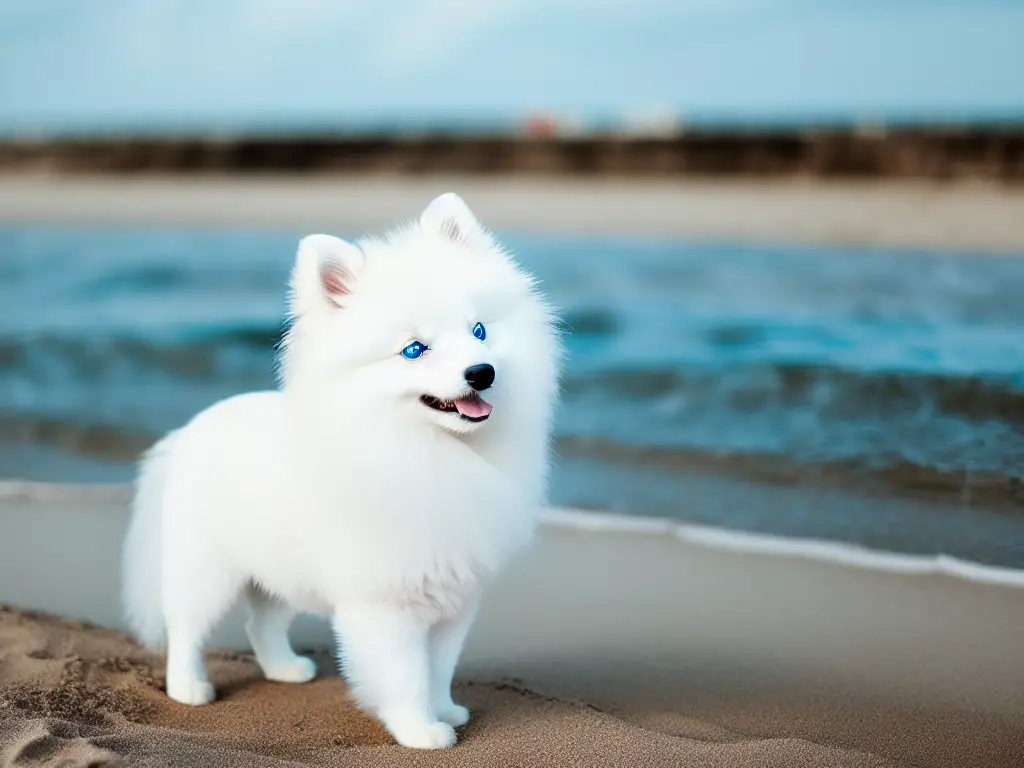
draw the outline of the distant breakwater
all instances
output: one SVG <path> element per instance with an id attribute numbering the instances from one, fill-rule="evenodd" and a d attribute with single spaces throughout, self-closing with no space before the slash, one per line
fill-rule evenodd
<path id="1" fill-rule="evenodd" d="M 79 173 L 297 173 L 462 174 L 485 175 L 514 174 L 598 177 L 795 177 L 834 179 L 860 179 L 991 180 L 1014 184 L 1024 183 L 1024 125 L 1005 127 L 908 128 L 878 129 L 692 130 L 665 137 L 594 135 L 542 137 L 510 134 L 473 135 L 441 134 L 402 135 L 322 134 L 209 136 L 205 135 L 86 136 L 0 139 L 0 171 Z"/>

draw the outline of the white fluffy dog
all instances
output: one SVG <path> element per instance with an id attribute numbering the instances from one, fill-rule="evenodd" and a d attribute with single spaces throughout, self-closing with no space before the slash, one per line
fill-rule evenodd
<path id="1" fill-rule="evenodd" d="M 302 683 L 316 676 L 314 662 L 293 652 L 287 633 L 296 610 L 330 615 L 339 643 L 340 666 L 356 700 L 382 722 L 401 745 L 422 748 L 450 747 L 470 713 L 451 699 L 451 680 L 485 582 L 531 535 L 545 494 L 551 424 L 561 352 L 552 314 L 531 277 L 520 269 L 454 193 L 435 198 L 417 221 L 381 237 L 351 243 L 326 235 L 310 235 L 300 242 L 291 282 L 291 325 L 281 349 L 281 391 L 247 393 L 216 403 L 158 442 L 141 462 L 124 554 L 123 595 L 128 619 L 140 639 L 152 648 L 167 643 L 167 695 L 180 702 L 201 706 L 215 697 L 203 663 L 203 640 L 241 592 L 251 609 L 247 630 L 258 663 L 269 680 Z"/>

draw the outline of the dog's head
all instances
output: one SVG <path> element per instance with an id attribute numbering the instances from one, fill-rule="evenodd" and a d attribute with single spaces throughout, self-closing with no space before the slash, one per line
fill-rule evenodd
<path id="1" fill-rule="evenodd" d="M 551 314 L 537 291 L 534 279 L 517 266 L 457 195 L 448 193 L 435 199 L 415 222 L 380 237 L 370 237 L 351 243 L 329 235 L 310 235 L 301 241 L 292 277 L 291 308 L 293 323 L 284 341 L 281 368 L 285 387 L 314 387 L 320 407 L 332 408 L 323 400 L 347 399 L 336 406 L 415 419 L 461 436 L 496 428 L 496 424 L 530 416 L 523 409 L 546 407 L 554 395 L 558 350 Z"/>

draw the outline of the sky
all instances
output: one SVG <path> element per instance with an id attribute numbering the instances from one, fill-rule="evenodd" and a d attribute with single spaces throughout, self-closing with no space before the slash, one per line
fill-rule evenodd
<path id="1" fill-rule="evenodd" d="M 1024 0 L 0 0 L 0 130 L 25 130 L 86 125 L 242 125 L 255 122 L 301 125 L 308 122 L 401 120 L 429 122 L 517 119 L 534 111 L 553 111 L 586 120 L 671 110 L 685 116 L 752 120 L 820 115 L 869 120 L 904 116 L 940 119 L 998 114 L 1024 115 Z"/>

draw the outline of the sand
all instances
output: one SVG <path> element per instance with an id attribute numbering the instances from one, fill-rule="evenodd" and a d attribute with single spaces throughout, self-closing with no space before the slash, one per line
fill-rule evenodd
<path id="1" fill-rule="evenodd" d="M 460 192 L 489 227 L 528 232 L 677 238 L 927 247 L 1000 252 L 1024 251 L 1024 188 L 979 183 L 940 185 L 908 182 L 824 183 L 809 181 L 712 181 L 689 179 L 657 181 L 504 178 L 303 176 L 299 177 L 81 177 L 0 175 L 0 223 L 43 223 L 269 227 L 348 234 L 378 230 L 417 213 L 433 195 L 450 190 Z"/>
<path id="2" fill-rule="evenodd" d="M 664 524 L 563 513 L 550 515 L 533 550 L 517 561 L 488 597 L 459 669 L 459 690 L 476 713 L 459 746 L 444 756 L 425 757 L 390 746 L 385 734 L 346 705 L 342 681 L 331 676 L 304 687 L 260 682 L 248 656 L 239 612 L 231 613 L 214 637 L 216 674 L 228 684 L 226 698 L 203 712 L 181 708 L 161 696 L 159 662 L 119 634 L 122 622 L 117 603 L 118 550 L 126 521 L 127 488 L 90 489 L 24 485 L 0 493 L 0 603 L 40 609 L 109 627 L 101 630 L 19 612 L 2 613 L 0 676 L 4 709 L 6 759 L 29 740 L 43 739 L 35 749 L 87 749 L 86 742 L 63 743 L 71 733 L 140 764 L 138 754 L 178 765 L 274 765 L 270 758 L 320 764 L 505 765 L 709 765 L 829 766 L 898 764 L 955 768 L 1024 765 L 1024 588 L 996 584 L 1007 572 L 983 569 L 969 578 L 909 567 L 918 560 L 850 555 L 845 563 L 810 546 L 784 553 L 768 541 L 691 529 L 687 537 Z M 303 616 L 292 633 L 297 646 L 325 651 L 331 643 L 325 622 Z M 85 707 L 75 720 L 73 701 L 112 701 L 101 721 L 82 723 L 96 707 Z M 333 675 L 328 658 L 322 655 L 324 674 Z"/>
<path id="3" fill-rule="evenodd" d="M 119 632 L 87 626 L 76 621 L 0 608 L 0 640 L 4 649 L 0 694 L 1 765 L 17 765 L 43 759 L 68 765 L 282 766 L 286 765 L 605 766 L 717 766 L 800 765 L 881 766 L 890 763 L 873 756 L 818 745 L 798 739 L 749 740 L 720 728 L 703 728 L 695 738 L 677 732 L 696 729 L 684 719 L 668 717 L 644 727 L 583 704 L 546 697 L 517 684 L 462 684 L 456 692 L 478 715 L 462 732 L 462 744 L 443 755 L 397 748 L 385 731 L 350 703 L 341 679 L 328 675 L 302 687 L 263 682 L 251 657 L 233 653 L 210 654 L 211 679 L 222 689 L 222 699 L 209 707 L 193 708 L 176 704 L 163 695 L 159 659 L 142 651 Z"/>

